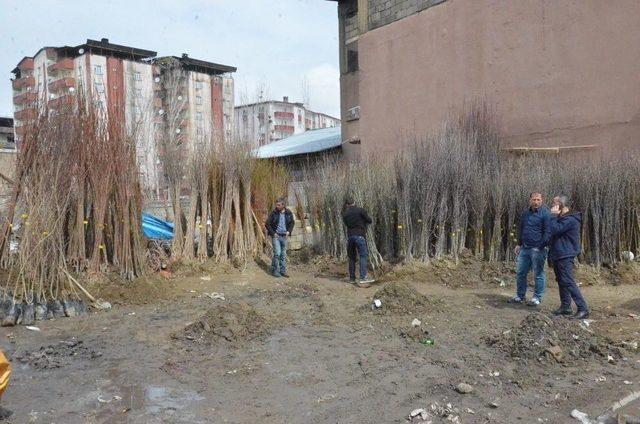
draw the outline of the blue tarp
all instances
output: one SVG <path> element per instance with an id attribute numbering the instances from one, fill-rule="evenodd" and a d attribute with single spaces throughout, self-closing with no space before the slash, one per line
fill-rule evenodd
<path id="1" fill-rule="evenodd" d="M 293 135 L 260 147 L 254 150 L 254 156 L 258 158 L 271 158 L 313 153 L 335 148 L 341 145 L 341 127 L 333 127 L 306 131 L 306 132 L 297 135 Z"/>
<path id="2" fill-rule="evenodd" d="M 147 213 L 142 213 L 142 226 L 143 232 L 146 237 L 150 239 L 169 240 L 173 239 L 173 235 L 174 227 L 173 223 L 168 222 Z"/>

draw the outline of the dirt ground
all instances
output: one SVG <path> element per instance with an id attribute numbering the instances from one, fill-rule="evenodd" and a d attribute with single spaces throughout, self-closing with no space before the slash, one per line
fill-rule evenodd
<path id="1" fill-rule="evenodd" d="M 198 266 L 182 268 L 167 279 L 155 276 L 143 282 L 104 281 L 90 289 L 114 305 L 110 311 L 93 311 L 87 316 L 38 322 L 39 332 L 22 327 L 0 328 L 0 346 L 14 365 L 14 374 L 1 404 L 15 412 L 8 422 L 19 423 L 364 423 L 448 422 L 469 423 L 578 423 L 569 414 L 575 408 L 593 417 L 611 413 L 613 403 L 640 390 L 640 356 L 636 347 L 640 339 L 640 282 L 626 271 L 622 277 L 606 270 L 596 275 L 583 269 L 578 274 L 591 285 L 582 287 L 593 313 L 588 324 L 552 317 L 549 312 L 557 306 L 557 288 L 551 277 L 541 310 L 505 304 L 515 289 L 512 264 L 486 265 L 467 258 L 458 266 L 447 260 L 426 266 L 394 267 L 369 289 L 356 288 L 346 283 L 343 264 L 332 264 L 326 259 L 308 259 L 292 267 L 290 279 L 272 279 L 264 270 L 266 263 L 252 264 L 243 272 L 227 267 Z M 636 400 L 619 411 L 640 416 L 640 401 Z M 423 407 L 428 416 L 410 419 L 410 412 Z M 373 299 L 381 299 L 382 307 L 372 309 Z"/>

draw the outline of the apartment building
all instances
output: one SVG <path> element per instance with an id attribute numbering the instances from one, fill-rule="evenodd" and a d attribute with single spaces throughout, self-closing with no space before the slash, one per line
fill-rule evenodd
<path id="1" fill-rule="evenodd" d="M 250 142 L 257 147 L 274 142 L 295 134 L 301 134 L 308 130 L 340 126 L 340 120 L 325 114 L 309 110 L 301 103 L 290 102 L 289 98 L 285 96 L 282 101 L 265 101 L 235 107 L 235 136 L 237 140 Z"/>
<path id="2" fill-rule="evenodd" d="M 155 51 L 114 44 L 105 38 L 99 40 L 89 40 L 79 46 L 43 47 L 34 56 L 23 58 L 13 71 L 13 81 L 15 132 L 18 143 L 28 126 L 44 106 L 53 109 L 74 104 L 79 93 L 92 101 L 107 119 L 116 119 L 135 133 L 141 182 L 147 195 L 159 197 L 165 184 L 157 147 L 159 130 L 178 132 L 187 147 L 197 140 L 213 140 L 204 136 L 205 129 L 209 134 L 215 132 L 220 140 L 231 138 L 233 123 L 233 79 L 231 75 L 237 68 L 190 58 L 185 53 L 180 57 L 158 57 Z M 165 109 L 168 101 L 167 69 L 178 70 L 184 82 L 177 93 L 180 101 L 180 120 L 168 123 Z M 176 64 L 169 68 L 168 63 Z"/>
<path id="3" fill-rule="evenodd" d="M 403 140 L 437 131 L 452 113 L 459 113 L 470 100 L 484 99 L 494 110 L 502 122 L 506 147 L 557 147 L 601 145 L 605 148 L 626 148 L 638 145 L 640 138 L 640 115 L 637 108 L 640 95 L 640 2 L 633 0 L 609 2 L 590 0 L 574 2 L 491 0 L 338 0 L 341 87 L 342 135 L 347 156 L 356 158 L 367 152 L 391 152 L 398 148 Z"/>
<path id="4" fill-rule="evenodd" d="M 13 127 L 14 119 L 7 117 L 0 117 L 0 217 L 5 212 L 15 172 L 16 160 L 16 150 L 14 140 L 14 131 Z"/>

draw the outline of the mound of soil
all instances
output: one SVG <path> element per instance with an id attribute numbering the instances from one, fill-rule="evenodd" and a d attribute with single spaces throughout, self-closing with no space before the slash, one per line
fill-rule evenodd
<path id="1" fill-rule="evenodd" d="M 122 279 L 119 275 L 111 273 L 102 275 L 96 274 L 90 275 L 85 286 L 92 295 L 97 298 L 106 300 L 115 305 L 142 305 L 168 299 L 176 295 L 175 290 L 171 290 L 172 283 L 156 274 L 143 277 L 130 281 Z"/>
<path id="2" fill-rule="evenodd" d="M 72 360 L 83 359 L 95 359 L 101 357 L 102 353 L 84 345 L 82 340 L 72 339 L 61 341 L 56 344 L 45 346 L 36 351 L 25 351 L 14 356 L 19 362 L 28 364 L 36 369 L 41 370 L 58 368 L 70 364 Z"/>
<path id="3" fill-rule="evenodd" d="M 210 309 L 196 322 L 189 325 L 179 334 L 174 334 L 173 338 L 184 339 L 195 342 L 208 343 L 223 340 L 228 342 L 235 343 L 251 340 L 266 334 L 268 330 L 266 320 L 251 306 L 245 303 L 231 303 L 216 306 Z"/>
<path id="4" fill-rule="evenodd" d="M 408 284 L 403 282 L 393 282 L 378 290 L 373 296 L 372 303 L 375 299 L 379 299 L 382 303 L 380 308 L 374 309 L 374 313 L 381 314 L 411 314 L 419 312 L 424 312 L 428 310 L 438 310 L 441 302 L 435 299 L 431 299 L 421 294 Z M 371 303 L 365 307 L 371 309 Z"/>
<path id="5" fill-rule="evenodd" d="M 543 362 L 558 363 L 570 362 L 576 359 L 587 359 L 600 357 L 607 359 L 609 354 L 616 360 L 622 357 L 621 349 L 614 346 L 611 340 L 598 334 L 587 328 L 581 322 L 567 319 L 553 319 L 546 315 L 537 312 L 527 315 L 516 327 L 488 339 L 488 343 L 504 353 L 509 357 Z"/>

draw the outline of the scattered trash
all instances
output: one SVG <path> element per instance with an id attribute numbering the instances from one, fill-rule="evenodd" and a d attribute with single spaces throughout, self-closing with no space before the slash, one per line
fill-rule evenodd
<path id="1" fill-rule="evenodd" d="M 428 413 L 425 409 L 421 408 L 417 409 L 414 409 L 410 414 L 410 419 L 418 417 L 425 421 L 429 418 L 429 414 Z"/>
<path id="2" fill-rule="evenodd" d="M 40 332 L 42 330 L 38 327 L 34 326 L 26 326 L 25 328 L 29 330 L 34 331 Z"/>
<path id="3" fill-rule="evenodd" d="M 592 424 L 592 422 L 589 418 L 587 414 L 576 409 L 574 409 L 571 413 L 571 417 L 572 417 L 580 421 L 581 423 L 586 424 Z"/>
<path id="4" fill-rule="evenodd" d="M 424 345 L 434 345 L 434 339 L 430 338 L 424 338 L 419 341 L 419 342 Z"/>
<path id="5" fill-rule="evenodd" d="M 640 317 L 638 314 L 630 313 L 629 312 L 628 316 L 635 319 L 639 319 Z"/>
<path id="6" fill-rule="evenodd" d="M 327 394 L 329 395 L 324 395 L 322 396 L 317 399 L 317 403 L 327 402 L 336 398 L 336 395 L 334 394 Z"/>
<path id="7" fill-rule="evenodd" d="M 498 377 L 500 376 L 500 372 L 496 371 L 490 371 L 489 376 L 494 377 Z"/>
<path id="8" fill-rule="evenodd" d="M 101 299 L 98 299 L 91 305 L 95 308 L 101 310 L 106 310 L 111 309 L 112 305 L 108 302 Z"/>
<path id="9" fill-rule="evenodd" d="M 459 393 L 462 394 L 468 394 L 472 393 L 474 389 L 473 388 L 472 386 L 466 383 L 461 383 L 457 385 L 455 390 Z"/>
<path id="10" fill-rule="evenodd" d="M 476 412 L 469 408 L 465 408 L 467 409 L 465 411 L 469 414 L 475 414 Z"/>
<path id="11" fill-rule="evenodd" d="M 499 403 L 495 401 L 488 403 L 488 407 L 493 408 L 491 409 L 495 409 L 499 408 Z"/>
<path id="12" fill-rule="evenodd" d="M 415 317 L 411 323 L 412 327 L 420 327 L 421 325 L 421 321 L 418 319 L 416 318 Z"/>
<path id="13" fill-rule="evenodd" d="M 375 299 L 373 302 L 372 309 L 377 309 L 381 307 L 382 305 L 382 301 L 379 299 Z"/>
<path id="14" fill-rule="evenodd" d="M 622 251 L 621 254 L 622 259 L 625 261 L 630 262 L 634 261 L 635 257 L 634 253 L 630 251 Z"/>
<path id="15" fill-rule="evenodd" d="M 211 277 L 209 276 L 203 276 L 199 278 L 203 281 L 211 281 Z"/>
<path id="16" fill-rule="evenodd" d="M 227 374 L 236 374 L 238 371 L 238 369 L 234 369 L 234 370 L 227 371 Z"/>
<path id="17" fill-rule="evenodd" d="M 607 361 L 612 364 L 616 363 L 615 362 L 615 359 L 611 355 L 607 355 Z"/>
<path id="18" fill-rule="evenodd" d="M 625 380 L 623 383 L 626 385 L 631 385 L 634 383 L 631 381 Z"/>
<path id="19" fill-rule="evenodd" d="M 596 382 L 602 382 L 606 381 L 606 377 L 604 376 L 600 376 L 595 379 Z"/>
<path id="20" fill-rule="evenodd" d="M 100 396 L 96 399 L 101 403 L 110 403 L 113 401 L 119 401 L 123 398 L 122 397 L 115 395 L 110 399 L 105 399 Z"/>
<path id="21" fill-rule="evenodd" d="M 130 316 L 133 316 L 137 313 L 133 312 L 131 312 L 126 315 Z"/>
<path id="22" fill-rule="evenodd" d="M 211 293 L 204 293 L 203 292 L 204 296 L 209 297 L 209 298 L 214 300 L 217 299 L 221 300 L 225 300 L 225 297 L 223 293 L 213 292 Z"/>

